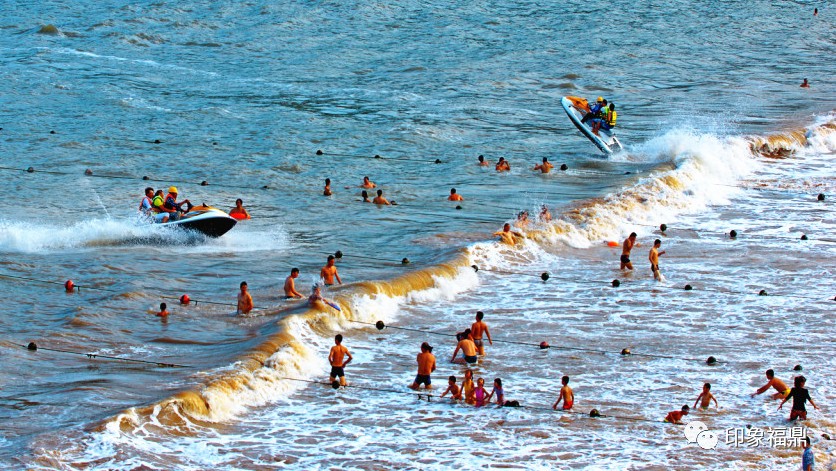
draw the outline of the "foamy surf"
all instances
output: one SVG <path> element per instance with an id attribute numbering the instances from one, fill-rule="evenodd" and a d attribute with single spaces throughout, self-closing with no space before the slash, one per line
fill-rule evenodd
<path id="1" fill-rule="evenodd" d="M 270 250 L 285 250 L 289 245 L 287 233 L 280 227 L 273 227 L 265 231 L 249 228 L 235 228 L 224 237 L 213 239 L 196 232 L 179 230 L 150 224 L 137 218 L 116 219 L 112 218 L 94 218 L 89 220 L 66 224 L 37 223 L 8 220 L 0 220 L 0 251 L 15 253 L 40 253 L 54 251 L 78 250 L 136 245 L 154 247 L 160 246 L 181 245 L 186 252 L 203 253 L 234 251 L 239 252 Z"/>

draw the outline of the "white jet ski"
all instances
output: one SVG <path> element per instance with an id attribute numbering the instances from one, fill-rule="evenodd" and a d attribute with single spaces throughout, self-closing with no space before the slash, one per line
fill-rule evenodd
<path id="1" fill-rule="evenodd" d="M 562 97 L 561 103 L 569 118 L 582 134 L 595 144 L 601 151 L 607 154 L 611 154 L 623 150 L 623 147 L 611 130 L 599 129 L 597 135 L 592 132 L 591 123 L 583 123 L 581 120 L 590 110 L 587 100 L 583 98 L 571 96 Z"/>
<path id="2" fill-rule="evenodd" d="M 179 220 L 156 224 L 161 227 L 169 227 L 198 232 L 206 236 L 215 238 L 223 235 L 234 227 L 237 222 L 237 220 L 221 210 L 210 206 L 193 206 L 187 213 L 183 214 Z"/>

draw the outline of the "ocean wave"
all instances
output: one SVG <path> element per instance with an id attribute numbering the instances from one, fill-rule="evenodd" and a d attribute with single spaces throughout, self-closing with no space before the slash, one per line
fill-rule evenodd
<path id="1" fill-rule="evenodd" d="M 359 327 L 359 323 L 388 322 L 396 318 L 400 307 L 409 302 L 425 303 L 429 300 L 454 299 L 458 293 L 476 287 L 480 281 L 472 265 L 477 260 L 482 269 L 507 269 L 513 265 L 539 263 L 554 259 L 546 250 L 557 244 L 575 247 L 587 247 L 598 241 L 616 238 L 640 224 L 656 225 L 660 221 L 713 204 L 722 203 L 737 189 L 733 184 L 761 166 L 756 150 L 762 137 L 722 137 L 683 130 L 672 130 L 634 149 L 641 158 L 659 163 L 648 175 L 640 176 L 619 192 L 600 198 L 588 200 L 561 214 L 553 224 L 531 226 L 524 242 L 516 247 L 494 242 L 474 243 L 448 263 L 415 271 L 387 281 L 357 283 L 348 293 L 336 298 L 341 308 L 339 312 L 325 306 L 282 318 L 275 334 L 268 335 L 254 349 L 242 353 L 236 362 L 207 373 L 202 387 L 184 391 L 145 407 L 131 408 L 104 422 L 98 430 L 112 434 L 135 433 L 197 434 L 201 427 L 233 420 L 251 408 L 286 399 L 310 380 L 326 373 L 327 363 L 321 352 L 328 350 L 333 333 Z M 784 145 L 805 147 L 809 133 L 793 131 L 783 134 Z M 814 129 L 815 133 L 827 133 L 831 125 L 825 124 Z"/>

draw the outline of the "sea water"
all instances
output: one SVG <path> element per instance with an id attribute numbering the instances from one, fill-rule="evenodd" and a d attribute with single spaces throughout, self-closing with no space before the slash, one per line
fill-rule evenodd
<path id="1" fill-rule="evenodd" d="M 790 384 L 798 363 L 817 406 L 803 424 L 823 467 L 832 461 L 836 383 L 833 373 L 834 219 L 832 215 L 834 135 L 833 18 L 825 7 L 813 17 L 813 5 L 758 3 L 593 3 L 307 3 L 298 4 L 187 2 L 124 5 L 114 2 L 11 4 L 2 8 L 4 193 L 0 231 L 3 300 L 0 383 L 0 463 L 7 469 L 354 469 L 502 467 L 528 469 L 796 469 L 801 449 L 766 443 L 727 444 L 728 431 L 787 427 L 788 408 L 754 393 L 768 367 Z M 464 367 L 450 363 L 457 333 L 470 325 L 477 310 L 483 311 L 495 342 L 473 369 L 476 377 L 502 379 L 507 399 L 519 400 L 523 408 L 470 407 L 411 393 L 420 343 L 436 347 L 435 395 Z M 182 197 L 228 209 L 239 196 L 254 217 L 217 240 L 148 227 L 134 216 L 145 186 L 165 189 L 176 184 Z M 558 102 L 563 95 L 602 96 L 616 103 L 624 152 L 606 159 L 571 126 Z M 307 294 L 327 256 L 339 250 L 342 285 L 324 290 L 342 312 L 281 299 L 281 284 L 294 265 L 302 270 L 296 287 Z M 690 414 L 720 436 L 715 450 L 687 441 L 682 428 L 661 423 L 666 413 L 691 404 L 708 381 L 721 407 Z M 327 353 L 339 332 L 355 359 L 347 369 L 349 388 L 334 390 L 327 384 Z M 491 234 L 524 209 L 533 216 L 518 247 L 497 244 Z M 369 176 L 397 206 L 378 207 L 360 202 L 362 176 Z M 565 374 L 576 395 L 574 414 L 551 411 Z M 257 309 L 247 317 L 234 315 L 239 282 L 248 281 Z M 620 242 L 635 230 L 634 272 L 619 271 Z M 646 257 L 654 239 L 661 239 L 663 284 L 653 280 Z M 504 175 L 476 164 L 476 156 L 509 159 L 513 169 Z M 542 175 L 529 169 L 544 157 L 569 169 Z M 166 321 L 153 315 L 164 300 L 172 313 Z M 551 223 L 535 218 L 543 204 L 554 214 Z M 452 187 L 466 198 L 460 204 L 445 201 Z M 69 278 L 82 288 L 69 295 L 60 285 Z M 176 300 L 184 292 L 198 303 L 181 307 Z M 331 178 L 333 197 L 321 196 L 325 178 Z M 112 362 L 101 355 L 151 362 Z"/>

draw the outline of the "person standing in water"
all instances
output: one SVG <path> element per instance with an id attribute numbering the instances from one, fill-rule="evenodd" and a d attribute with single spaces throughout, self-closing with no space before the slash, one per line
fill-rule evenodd
<path id="1" fill-rule="evenodd" d="M 417 355 L 416 360 L 418 364 L 418 371 L 413 383 L 409 387 L 414 390 L 418 390 L 421 384 L 425 384 L 425 389 L 431 389 L 431 373 L 435 371 L 436 367 L 436 361 L 435 357 L 432 353 L 432 347 L 427 342 L 423 342 L 421 346 L 421 352 Z"/>
<path id="2" fill-rule="evenodd" d="M 492 340 L 487 324 L 483 321 L 484 313 L 481 311 L 477 311 L 474 322 L 471 327 L 471 336 L 476 347 L 479 355 L 485 355 L 483 340 L 483 336 L 486 336 L 490 344 L 492 345 Z"/>
<path id="3" fill-rule="evenodd" d="M 251 312 L 253 308 L 253 301 L 251 296 L 248 290 L 248 286 L 246 281 L 242 281 L 240 285 L 240 291 L 237 297 L 237 314 L 247 314 Z"/>
<path id="4" fill-rule="evenodd" d="M 330 196 L 332 195 L 331 186 L 331 182 L 330 178 L 326 178 L 325 181 L 325 186 L 323 191 L 323 195 L 326 196 Z"/>
<path id="5" fill-rule="evenodd" d="M 568 411 L 572 409 L 574 402 L 574 394 L 572 388 L 568 386 L 570 378 L 564 375 L 561 380 L 562 386 L 560 390 L 559 397 L 553 405 L 553 410 L 557 410 L 557 407 L 560 402 L 563 401 L 563 405 L 562 410 Z"/>
<path id="6" fill-rule="evenodd" d="M 363 179 L 363 183 L 361 184 L 361 188 L 369 189 L 373 189 L 376 188 L 376 185 L 373 181 L 372 183 L 367 175 Z"/>
<path id="7" fill-rule="evenodd" d="M 346 386 L 344 367 L 348 365 L 352 360 L 352 356 L 346 347 L 342 345 L 343 336 L 340 334 L 335 335 L 335 345 L 331 348 L 328 359 L 331 366 L 330 381 L 332 384 L 338 376 L 341 384 L 340 385 L 344 387 Z M 346 356 L 347 360 L 343 361 Z"/>
<path id="8" fill-rule="evenodd" d="M 377 196 L 371 201 L 375 204 L 380 205 L 390 205 L 391 203 L 384 197 L 383 196 L 383 191 L 379 189 L 377 191 Z"/>
<path id="9" fill-rule="evenodd" d="M 295 289 L 295 280 L 299 275 L 299 268 L 293 267 L 290 274 L 286 279 L 283 288 L 285 296 L 285 299 L 300 298 L 304 298 L 304 296 Z"/>
<path id="10" fill-rule="evenodd" d="M 650 251 L 648 258 L 650 262 L 654 278 L 658 281 L 662 281 L 662 276 L 659 269 L 659 256 L 664 254 L 667 252 L 663 251 L 659 252 L 658 250 L 661 246 L 661 239 L 656 239 L 653 246 Z"/>
<path id="11" fill-rule="evenodd" d="M 320 276 L 324 283 L 329 286 L 334 284 L 334 278 L 340 284 L 342 284 L 341 279 L 337 271 L 337 267 L 335 265 L 335 259 L 334 255 L 328 255 L 326 266 L 321 269 Z"/>
<path id="12" fill-rule="evenodd" d="M 463 197 L 457 193 L 455 188 L 451 188 L 449 198 L 448 196 L 448 201 L 463 201 Z"/>
<path id="13" fill-rule="evenodd" d="M 630 258 L 630 254 L 633 247 L 638 245 L 636 243 L 637 235 L 635 232 L 633 232 L 624 240 L 622 253 L 620 259 L 620 269 L 622 270 L 626 269 L 633 270 L 633 267 Z"/>
<path id="14" fill-rule="evenodd" d="M 781 410 L 784 403 L 785 403 L 791 398 L 793 399 L 793 403 L 790 415 L 788 420 L 792 421 L 797 419 L 806 420 L 807 418 L 807 413 L 805 403 L 807 400 L 817 410 L 819 409 L 812 399 L 808 390 L 804 387 L 806 383 L 806 378 L 803 376 L 799 376 L 794 379 L 794 386 L 779 405 L 778 410 Z"/>
<path id="15" fill-rule="evenodd" d="M 550 172 L 554 167 L 548 160 L 547 157 L 543 157 L 542 160 L 542 164 L 538 164 L 533 167 L 533 170 L 538 170 L 545 174 Z"/>

